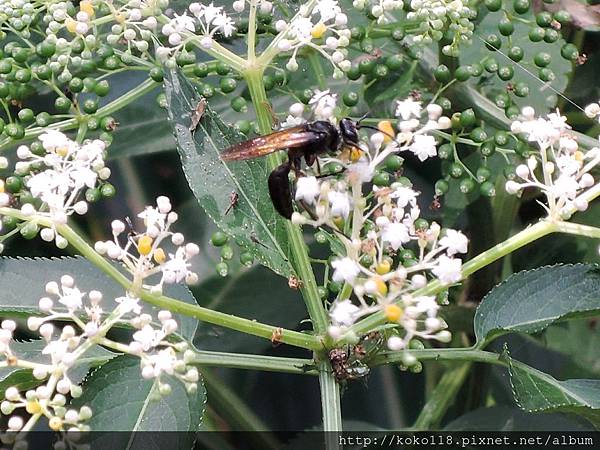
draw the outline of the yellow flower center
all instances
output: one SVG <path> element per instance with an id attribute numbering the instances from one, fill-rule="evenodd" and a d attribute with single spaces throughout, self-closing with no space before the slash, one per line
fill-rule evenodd
<path id="1" fill-rule="evenodd" d="M 138 251 L 140 255 L 145 255 L 143 256 L 150 254 L 152 247 L 153 240 L 150 236 L 146 235 L 143 235 L 139 238 L 138 243 Z"/>
<path id="2" fill-rule="evenodd" d="M 389 261 L 385 260 L 384 260 L 376 266 L 376 271 L 379 275 L 383 275 L 389 272 L 391 268 L 391 265 Z"/>
<path id="3" fill-rule="evenodd" d="M 166 260 L 166 255 L 163 249 L 161 248 L 157 248 L 154 253 L 153 256 L 154 259 L 156 263 L 161 264 L 165 262 Z"/>
<path id="4" fill-rule="evenodd" d="M 94 8 L 92 4 L 91 0 L 82 0 L 80 3 L 80 10 L 88 14 L 89 17 L 92 17 L 94 14 Z"/>
<path id="5" fill-rule="evenodd" d="M 311 31 L 311 35 L 314 39 L 318 39 L 322 37 L 325 33 L 327 29 L 326 25 L 321 22 L 320 22 L 314 26 Z"/>
<path id="6" fill-rule="evenodd" d="M 28 413 L 33 415 L 42 412 L 42 410 L 41 406 L 37 400 L 32 400 L 34 401 L 28 401 L 25 408 Z"/>
<path id="7" fill-rule="evenodd" d="M 55 417 L 50 418 L 50 419 L 48 423 L 50 428 L 55 431 L 58 431 L 62 429 L 62 420 L 58 417 L 55 416 Z"/>
<path id="8" fill-rule="evenodd" d="M 76 32 L 76 28 L 77 24 L 76 21 L 71 18 L 67 18 L 65 22 L 66 27 L 69 32 L 74 33 Z"/>
<path id="9" fill-rule="evenodd" d="M 385 307 L 384 312 L 386 319 L 391 322 L 398 322 L 401 318 L 403 314 L 403 310 L 399 306 L 394 304 L 390 304 Z"/>

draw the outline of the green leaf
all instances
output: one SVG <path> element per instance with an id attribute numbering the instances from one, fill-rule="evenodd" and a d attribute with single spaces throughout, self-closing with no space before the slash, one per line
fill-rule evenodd
<path id="1" fill-rule="evenodd" d="M 509 332 L 535 333 L 541 331 L 555 321 L 571 317 L 596 315 L 600 310 L 600 272 L 595 265 L 578 264 L 549 266 L 515 274 L 489 292 L 482 301 L 476 312 L 474 325 L 478 348 L 483 347 L 496 337 Z"/>
<path id="2" fill-rule="evenodd" d="M 113 300 L 126 294 L 123 288 L 87 260 L 81 257 L 69 258 L 20 258 L 0 257 L 0 291 L 4 293 L 0 299 L 0 314 L 7 316 L 27 317 L 33 314 L 39 314 L 38 303 L 40 298 L 46 296 L 45 285 L 51 281 L 59 281 L 62 275 L 69 274 L 74 278 L 77 286 L 83 292 L 94 290 L 102 291 L 104 308 L 107 312 L 113 309 Z M 198 323 L 196 319 L 180 315 L 175 315 L 179 325 L 178 333 L 182 338 L 190 340 L 193 336 Z M 166 287 L 165 294 L 191 304 L 197 304 L 189 289 L 182 285 L 175 284 Z M 149 313 L 153 313 L 153 307 L 142 302 L 142 308 Z M 55 311 L 65 312 L 66 308 L 56 302 Z"/>
<path id="3" fill-rule="evenodd" d="M 286 281 L 262 267 L 258 266 L 244 271 L 238 272 L 224 279 L 220 277 L 214 277 L 205 281 L 194 290 L 201 306 L 227 313 L 256 320 L 265 323 L 275 323 L 279 326 L 290 329 L 295 329 L 306 316 L 306 311 L 299 292 L 290 289 Z M 272 347 L 270 342 L 231 330 L 220 328 L 210 324 L 200 323 L 194 341 L 197 347 L 204 350 L 211 350 L 252 353 L 261 353 L 267 348 Z"/>
<path id="4" fill-rule="evenodd" d="M 168 73 L 165 79 L 165 88 L 168 105 L 169 118 L 176 140 L 178 150 L 188 182 L 198 202 L 219 228 L 235 238 L 236 242 L 254 254 L 258 261 L 280 275 L 288 277 L 294 273 L 289 260 L 289 251 L 284 219 L 275 211 L 268 195 L 267 182 L 269 171 L 264 158 L 226 163 L 220 159 L 220 153 L 235 143 L 242 141 L 245 137 L 226 124 L 207 105 L 200 121 L 193 134 L 190 130 L 191 117 L 201 97 L 195 88 L 181 73 L 173 71 Z M 234 208 L 229 208 L 232 194 L 237 194 L 238 200 Z"/>
<path id="5" fill-rule="evenodd" d="M 577 414 L 589 420 L 596 428 L 600 428 L 600 380 L 586 379 L 572 379 L 560 381 L 547 374 L 523 364 L 516 364 L 509 356 L 509 369 L 514 397 L 520 408 L 529 412 L 568 412 Z"/>
<path id="6" fill-rule="evenodd" d="M 583 421 L 577 421 L 572 418 L 562 414 L 531 414 L 523 411 L 516 408 L 503 405 L 497 405 L 492 407 L 479 408 L 455 419 L 444 427 L 445 431 L 537 431 L 553 431 L 557 430 L 568 431 L 590 431 L 590 427 Z"/>
<path id="7" fill-rule="evenodd" d="M 146 380 L 141 377 L 140 359 L 128 356 L 119 356 L 98 369 L 86 380 L 82 396 L 72 401 L 75 407 L 86 405 L 92 409 L 93 415 L 88 423 L 93 431 L 127 431 L 133 434 L 117 433 L 106 438 L 130 443 L 142 437 L 132 433 L 143 431 L 165 431 L 194 432 L 199 429 L 205 407 L 206 397 L 203 383 L 199 380 L 197 392 L 191 394 L 187 393 L 184 385 L 176 378 L 172 376 L 161 378 L 163 382 L 168 382 L 172 389 L 170 394 L 161 397 L 158 393 L 158 385 L 154 379 Z M 175 440 L 167 446 L 173 448 L 189 449 L 193 436 L 184 434 L 178 435 L 169 434 L 169 438 Z M 112 444 L 117 448 L 126 448 L 121 445 Z M 101 433 L 99 439 L 105 439 Z"/>
<path id="8" fill-rule="evenodd" d="M 31 369 L 11 368 L 2 368 L 0 371 L 0 398 L 4 398 L 6 389 L 10 387 L 15 387 L 20 391 L 25 391 L 34 388 L 41 384 L 44 380 L 39 380 L 33 377 L 32 371 Z"/>
<path id="9" fill-rule="evenodd" d="M 512 20 L 514 31 L 510 38 L 510 46 L 520 46 L 524 52 L 524 58 L 517 63 L 510 59 L 507 54 L 510 47 L 507 43 L 507 37 L 501 36 L 498 30 L 498 21 L 505 15 L 504 10 L 494 13 L 487 13 L 475 28 L 472 44 L 461 49 L 460 60 L 461 65 L 467 65 L 481 62 L 486 57 L 494 58 L 500 66 L 511 66 L 514 70 L 514 77 L 509 81 L 503 81 L 495 74 L 489 75 L 487 79 L 480 83 L 480 89 L 489 99 L 501 92 L 506 92 L 508 83 L 516 84 L 520 82 L 526 83 L 530 89 L 529 95 L 523 98 L 511 95 L 512 100 L 520 107 L 533 106 L 539 114 L 556 106 L 558 99 L 557 92 L 563 92 L 568 83 L 568 77 L 572 70 L 572 63 L 561 57 L 561 47 L 566 43 L 562 38 L 551 44 L 542 41 L 533 43 L 529 40 L 528 35 L 531 25 L 519 20 Z M 538 78 L 538 67 L 533 63 L 534 56 L 539 52 L 545 52 L 551 54 L 551 62 L 548 66 L 557 77 L 552 82 L 544 82 Z M 491 51 L 486 48 L 486 39 L 491 33 L 501 37 L 503 47 L 498 51 Z M 536 20 L 530 11 L 519 17 L 529 22 Z"/>
<path id="10" fill-rule="evenodd" d="M 573 320 L 549 327 L 544 334 L 544 343 L 547 348 L 561 353 L 568 357 L 575 365 L 571 370 L 578 373 L 583 371 L 595 375 L 600 375 L 600 329 L 596 320 Z"/>

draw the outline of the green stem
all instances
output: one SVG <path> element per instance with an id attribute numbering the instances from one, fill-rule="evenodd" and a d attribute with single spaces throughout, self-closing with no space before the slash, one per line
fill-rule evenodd
<path id="1" fill-rule="evenodd" d="M 321 350 L 323 345 L 319 337 L 289 330 L 212 310 L 171 298 L 167 296 L 154 294 L 146 290 L 141 290 L 139 294 L 141 299 L 149 303 L 172 312 L 192 317 L 202 321 L 256 336 L 271 340 L 275 334 L 280 335 L 278 341 L 291 345 L 315 351 Z M 0 208 L 0 216 L 9 216 L 24 220 L 34 221 L 42 226 L 49 227 L 54 226 L 58 233 L 62 236 L 88 260 L 112 278 L 126 290 L 130 290 L 133 283 L 113 265 L 97 252 L 78 234 L 68 225 L 55 224 L 46 216 L 25 216 L 18 210 L 7 208 Z"/>
<path id="2" fill-rule="evenodd" d="M 331 431 L 340 432 L 343 430 L 342 422 L 340 392 L 339 385 L 332 372 L 330 365 L 328 361 L 323 361 L 319 363 L 319 381 L 320 385 L 323 420 L 323 431 L 325 431 L 326 446 L 327 450 L 341 449 L 340 448 L 336 433 L 326 433 Z"/>
<path id="3" fill-rule="evenodd" d="M 315 334 L 325 334 L 328 323 L 326 312 L 318 292 L 318 287 L 303 238 L 301 229 L 289 221 L 285 221 L 286 230 L 290 245 L 292 263 L 297 274 L 302 283 L 301 291 L 312 323 Z M 260 132 L 264 134 L 271 132 L 272 119 L 268 107 L 268 102 L 262 78 L 263 68 L 246 70 L 244 74 L 256 113 Z M 270 171 L 282 163 L 281 155 L 276 153 L 268 156 L 267 161 Z"/>
<path id="4" fill-rule="evenodd" d="M 309 359 L 273 357 L 271 356 L 228 353 L 224 352 L 199 351 L 195 351 L 188 363 L 201 366 L 214 367 L 220 367 L 267 371 L 316 376 L 318 372 L 314 366 L 314 361 Z"/>
<path id="5" fill-rule="evenodd" d="M 427 402 L 417 418 L 412 428 L 416 431 L 425 431 L 429 429 L 438 427 L 446 412 L 451 405 L 459 390 L 467 376 L 473 364 L 468 362 L 446 371 L 437 384 L 431 395 L 430 399 Z"/>
<path id="6" fill-rule="evenodd" d="M 257 23 L 256 25 L 257 13 L 257 0 L 250 0 L 250 7 L 248 23 L 247 44 L 247 56 L 248 62 L 251 66 L 253 64 L 256 58 L 256 53 L 255 49 L 256 43 L 256 31 Z"/>

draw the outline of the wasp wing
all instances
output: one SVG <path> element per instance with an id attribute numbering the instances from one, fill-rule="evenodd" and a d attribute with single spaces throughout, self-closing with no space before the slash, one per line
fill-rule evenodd
<path id="1" fill-rule="evenodd" d="M 301 125 L 272 133 L 268 135 L 258 137 L 233 145 L 221 154 L 221 159 L 225 161 L 240 160 L 249 159 L 267 155 L 275 152 L 281 150 L 300 147 L 312 143 L 321 139 L 323 134 L 307 130 L 306 125 Z"/>

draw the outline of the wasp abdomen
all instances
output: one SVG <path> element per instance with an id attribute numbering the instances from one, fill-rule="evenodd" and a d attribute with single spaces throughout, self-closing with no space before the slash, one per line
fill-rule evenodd
<path id="1" fill-rule="evenodd" d="M 268 183 L 269 193 L 273 204 L 278 213 L 288 219 L 291 219 L 293 209 L 290 185 L 289 178 L 288 178 L 291 167 L 289 162 L 285 162 L 272 171 L 268 179 Z"/>

